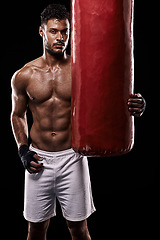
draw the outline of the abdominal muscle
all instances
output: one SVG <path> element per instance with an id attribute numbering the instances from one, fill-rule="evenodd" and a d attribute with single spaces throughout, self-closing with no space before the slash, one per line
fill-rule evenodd
<path id="1" fill-rule="evenodd" d="M 65 116 L 57 117 L 53 117 L 52 119 L 51 115 L 47 117 L 42 114 L 41 113 L 40 116 L 37 120 L 37 116 L 35 118 L 33 113 L 33 124 L 30 131 L 30 135 L 33 147 L 46 151 L 53 152 L 62 151 L 71 148 L 71 134 L 70 115 L 70 111 L 68 111 L 63 115 Z M 39 115 L 39 114 L 36 114 L 36 116 Z"/>

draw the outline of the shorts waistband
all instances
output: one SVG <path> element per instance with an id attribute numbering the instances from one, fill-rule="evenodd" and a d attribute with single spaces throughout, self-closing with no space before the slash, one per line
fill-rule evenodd
<path id="1" fill-rule="evenodd" d="M 55 152 L 50 152 L 42 150 L 39 149 L 32 146 L 32 143 L 29 148 L 31 151 L 35 151 L 37 154 L 41 154 L 47 156 L 54 156 L 52 157 L 56 156 L 54 157 L 59 156 L 67 155 L 75 153 L 75 151 L 71 148 L 66 150 Z"/>

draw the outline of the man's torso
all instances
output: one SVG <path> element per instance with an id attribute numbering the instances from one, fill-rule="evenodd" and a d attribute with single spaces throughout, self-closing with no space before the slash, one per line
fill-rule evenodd
<path id="1" fill-rule="evenodd" d="M 59 151 L 67 149 L 71 147 L 71 131 L 70 122 L 71 100 L 71 77 L 70 58 L 68 55 L 68 59 L 59 64 L 54 65 L 52 68 L 47 66 L 43 61 L 42 57 L 41 57 L 26 65 L 28 69 L 27 71 L 30 72 L 26 86 L 26 92 L 28 96 L 28 104 L 33 116 L 33 124 L 30 131 L 30 136 L 34 147 L 47 151 Z"/>

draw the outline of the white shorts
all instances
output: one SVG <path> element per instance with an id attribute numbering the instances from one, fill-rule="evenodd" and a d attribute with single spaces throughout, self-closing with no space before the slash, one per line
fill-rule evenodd
<path id="1" fill-rule="evenodd" d="M 92 195 L 88 163 L 87 157 L 82 156 L 77 153 L 75 153 L 73 149 L 69 149 L 64 151 L 54 152 L 48 152 L 37 149 L 30 145 L 30 150 L 34 151 L 41 157 L 43 157 L 43 164 L 44 168 L 41 172 L 34 174 L 30 174 L 26 169 L 25 176 L 25 186 L 24 209 L 24 216 L 27 221 L 34 222 L 41 222 L 46 220 L 56 215 L 56 198 L 57 198 L 61 206 L 62 211 L 64 218 L 70 221 L 81 221 L 89 217 L 95 210 Z"/>

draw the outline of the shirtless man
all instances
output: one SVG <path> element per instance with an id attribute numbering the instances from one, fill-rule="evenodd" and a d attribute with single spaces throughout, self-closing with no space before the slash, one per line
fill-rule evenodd
<path id="1" fill-rule="evenodd" d="M 19 155 L 26 169 L 25 174 L 25 193 L 24 216 L 28 222 L 28 235 L 27 240 L 45 240 L 47 231 L 51 217 L 55 216 L 56 204 L 56 197 L 59 201 L 66 221 L 73 240 L 81 239 L 86 240 L 91 240 L 87 226 L 87 219 L 95 210 L 92 196 L 88 166 L 87 158 L 82 156 L 71 149 L 71 127 L 70 122 L 71 100 L 71 64 L 70 57 L 66 53 L 70 30 L 69 15 L 64 6 L 52 4 L 47 7 L 41 14 L 41 25 L 39 29 L 39 33 L 43 40 L 43 45 L 44 51 L 42 56 L 35 60 L 28 63 L 14 74 L 12 80 L 12 112 L 11 117 L 12 127 L 19 151 Z M 141 95 L 135 94 L 128 100 L 129 110 L 133 115 L 138 116 L 143 114 L 145 102 Z M 31 110 L 33 118 L 33 124 L 30 133 L 32 143 L 30 147 L 28 145 L 28 129 L 26 116 L 27 106 Z"/>

